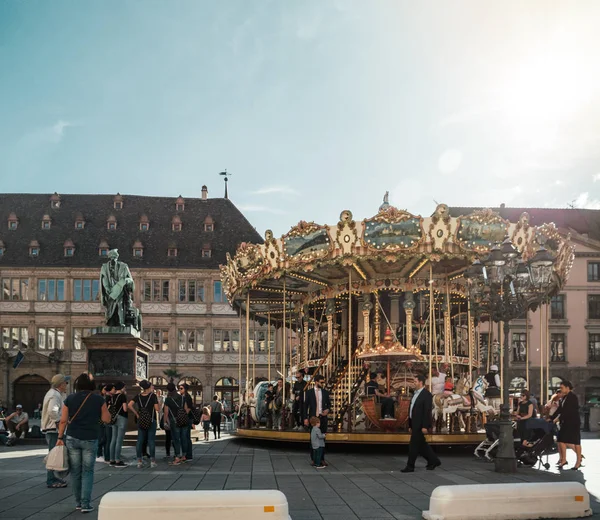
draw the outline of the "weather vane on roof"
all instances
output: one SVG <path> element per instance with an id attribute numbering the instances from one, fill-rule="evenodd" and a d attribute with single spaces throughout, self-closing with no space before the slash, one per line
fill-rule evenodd
<path id="1" fill-rule="evenodd" d="M 229 176 L 233 175 L 229 173 L 228 174 L 227 169 L 226 169 L 218 174 L 224 177 L 225 187 L 225 199 L 228 199 L 228 176 Z"/>

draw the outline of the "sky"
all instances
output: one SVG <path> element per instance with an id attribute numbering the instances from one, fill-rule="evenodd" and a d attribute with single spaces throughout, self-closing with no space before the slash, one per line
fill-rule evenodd
<path id="1" fill-rule="evenodd" d="M 198 197 L 205 183 L 211 196 L 223 197 L 223 169 L 229 171 L 229 196 L 261 234 L 269 228 L 279 235 L 301 220 L 335 225 L 343 209 L 350 209 L 356 219 L 374 216 L 387 190 L 393 206 L 427 216 L 442 202 L 452 206 L 600 207 L 600 2 L 516 1 L 292 0 L 84 0 L 0 0 L 0 192 L 114 193 Z"/>

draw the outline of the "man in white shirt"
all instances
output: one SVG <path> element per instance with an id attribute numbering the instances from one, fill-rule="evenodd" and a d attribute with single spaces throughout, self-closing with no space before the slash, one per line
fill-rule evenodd
<path id="1" fill-rule="evenodd" d="M 433 368 L 432 371 L 432 375 L 430 383 L 431 391 L 432 395 L 442 394 L 444 390 L 444 385 L 446 377 L 446 374 L 442 366 L 440 370 Z"/>
<path id="2" fill-rule="evenodd" d="M 41 430 L 45 435 L 49 450 L 50 451 L 55 447 L 58 437 L 58 426 L 61 416 L 64 399 L 66 395 L 68 382 L 71 377 L 60 374 L 56 374 L 51 381 L 51 387 L 46 394 L 43 401 L 41 425 Z M 53 471 L 47 471 L 47 481 L 46 483 L 48 488 L 63 488 L 67 486 L 64 480 L 56 478 Z"/>
<path id="3" fill-rule="evenodd" d="M 23 411 L 22 405 L 18 404 L 14 413 L 10 415 L 6 418 L 6 424 L 12 438 L 17 439 L 21 437 L 25 433 L 29 432 L 29 417 L 27 413 Z"/>

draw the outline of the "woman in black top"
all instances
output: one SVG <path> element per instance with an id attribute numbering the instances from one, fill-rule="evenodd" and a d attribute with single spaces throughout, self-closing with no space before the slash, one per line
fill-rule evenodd
<path id="1" fill-rule="evenodd" d="M 75 393 L 67 397 L 64 403 L 58 431 L 57 447 L 65 444 L 65 429 L 66 431 L 66 442 L 71 478 L 76 505 L 76 510 L 80 510 L 84 513 L 89 513 L 94 509 L 91 505 L 91 497 L 94 478 L 94 470 L 100 430 L 100 422 L 109 423 L 111 417 L 103 397 L 94 393 L 95 385 L 91 376 L 84 372 L 74 383 Z"/>
<path id="2" fill-rule="evenodd" d="M 523 446 L 529 446 L 529 437 L 530 431 L 527 427 L 528 419 L 537 417 L 535 407 L 530 399 L 530 392 L 527 390 L 523 390 L 520 398 L 516 417 L 517 421 L 517 427 Z"/>
<path id="3" fill-rule="evenodd" d="M 136 446 L 136 453 L 138 461 L 137 468 L 143 468 L 143 446 L 147 442 L 150 458 L 150 467 L 153 468 L 157 467 L 155 456 L 155 440 L 157 425 L 157 418 L 159 410 L 158 400 L 152 384 L 148 380 L 143 380 L 139 384 L 142 390 L 140 394 L 130 401 L 128 405 L 129 409 L 135 414 L 138 424 L 138 436 Z"/>
<path id="4" fill-rule="evenodd" d="M 581 466 L 583 457 L 581 450 L 580 419 L 579 414 L 579 408 L 577 396 L 572 391 L 573 387 L 570 381 L 564 380 L 560 384 L 562 398 L 557 410 L 549 419 L 553 421 L 558 418 L 560 426 L 560 430 L 558 436 L 558 445 L 560 456 L 559 464 L 558 465 L 560 470 L 567 464 L 566 451 L 568 447 L 576 452 L 577 458 L 576 463 L 572 470 L 579 470 Z"/>
<path id="5" fill-rule="evenodd" d="M 213 427 L 214 439 L 220 438 L 221 415 L 223 409 L 221 402 L 218 401 L 218 397 L 219 396 L 215 395 L 211 404 L 211 423 Z"/>
<path id="6" fill-rule="evenodd" d="M 112 425 L 110 455 L 111 460 L 110 465 L 114 467 L 121 468 L 127 467 L 127 464 L 122 461 L 121 456 L 121 452 L 128 422 L 128 412 L 127 401 L 124 382 L 119 382 L 114 385 L 113 391 L 111 394 L 111 407 Z"/>

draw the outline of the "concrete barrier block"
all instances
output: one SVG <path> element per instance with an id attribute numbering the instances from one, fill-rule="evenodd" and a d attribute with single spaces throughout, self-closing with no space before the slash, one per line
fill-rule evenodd
<path id="1" fill-rule="evenodd" d="M 164 520 L 168 518 L 179 520 L 196 520 L 200 518 L 212 518 L 220 520 L 290 520 L 287 500 L 284 494 L 276 490 L 232 490 L 228 491 L 157 491 L 111 492 L 105 495 L 101 500 L 99 507 L 98 520 Z"/>
<path id="2" fill-rule="evenodd" d="M 580 518 L 592 515 L 588 492 L 582 484 L 577 482 L 559 482 L 555 483 L 528 483 L 440 486 L 435 488 L 431 496 L 429 510 L 422 513 L 425 520 L 501 520 L 556 519 Z"/>

